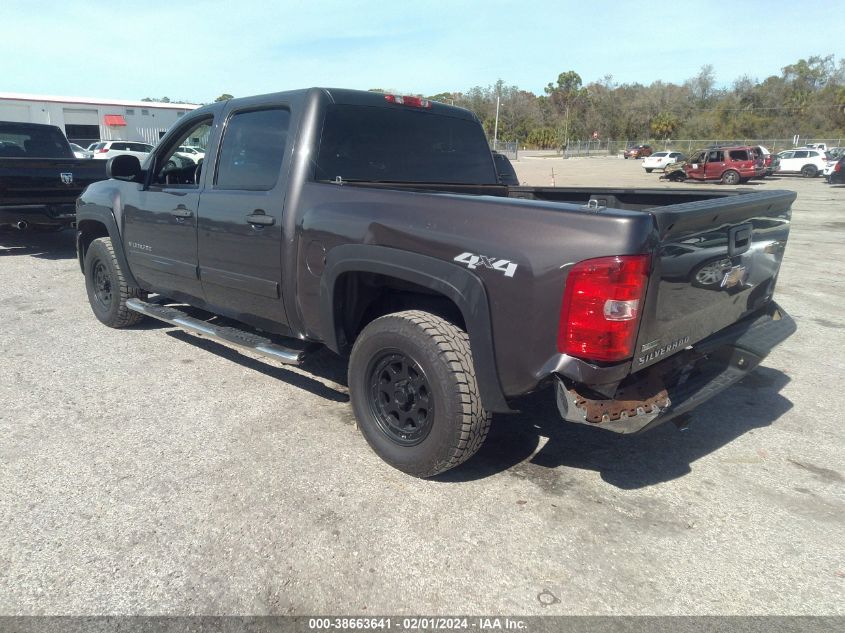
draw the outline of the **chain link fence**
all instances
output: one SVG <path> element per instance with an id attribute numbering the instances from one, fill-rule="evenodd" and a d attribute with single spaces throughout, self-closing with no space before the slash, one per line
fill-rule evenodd
<path id="1" fill-rule="evenodd" d="M 519 144 L 516 142 L 491 141 L 489 143 L 492 151 L 498 152 L 504 155 L 511 160 L 517 160 L 518 156 Z"/>

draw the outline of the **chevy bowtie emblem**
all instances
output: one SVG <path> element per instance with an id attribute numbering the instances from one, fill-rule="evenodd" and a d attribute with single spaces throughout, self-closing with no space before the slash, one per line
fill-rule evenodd
<path id="1" fill-rule="evenodd" d="M 69 172 L 62 172 L 64 173 L 60 173 L 61 180 L 63 184 L 72 184 L 73 182 L 73 174 Z"/>

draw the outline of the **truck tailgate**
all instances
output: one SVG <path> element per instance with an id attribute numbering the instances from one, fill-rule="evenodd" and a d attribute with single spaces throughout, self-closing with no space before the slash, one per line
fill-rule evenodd
<path id="1" fill-rule="evenodd" d="M 771 300 L 789 232 L 790 208 L 797 194 L 790 191 L 766 191 L 647 209 L 653 217 L 659 236 L 653 260 L 653 268 L 644 304 L 632 369 L 632 373 L 646 368 L 736 322 Z"/>
<path id="2" fill-rule="evenodd" d="M 0 158 L 0 206 L 41 204 L 45 205 L 67 203 L 72 203 L 85 187 L 92 182 L 105 179 L 105 161 L 68 158 Z"/>

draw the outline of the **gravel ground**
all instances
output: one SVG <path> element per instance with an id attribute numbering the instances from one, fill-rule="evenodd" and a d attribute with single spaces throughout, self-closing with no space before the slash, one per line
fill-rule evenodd
<path id="1" fill-rule="evenodd" d="M 784 176 L 753 186 L 795 189 L 799 194 L 777 298 L 799 323 L 799 330 L 748 378 L 696 412 L 688 432 L 667 425 L 640 437 L 624 437 L 559 422 L 551 392 L 533 400 L 516 416 L 497 416 L 486 447 L 465 466 L 436 481 L 414 480 L 390 468 L 373 455 L 355 427 L 344 385 L 344 362 L 327 353 L 316 356 L 303 370 L 275 367 L 155 323 L 121 332 L 102 327 L 90 312 L 73 250 L 73 234 L 0 233 L 0 614 L 404 614 L 427 613 L 599 614 L 845 614 L 845 510 L 842 411 L 845 285 L 845 188 Z M 611 158 L 563 160 L 523 156 L 515 165 L 524 184 L 557 185 L 663 186 L 637 162 Z"/>

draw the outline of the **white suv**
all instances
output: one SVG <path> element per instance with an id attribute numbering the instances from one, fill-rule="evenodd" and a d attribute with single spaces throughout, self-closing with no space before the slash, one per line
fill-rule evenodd
<path id="1" fill-rule="evenodd" d="M 93 158 L 104 160 L 119 155 L 131 155 L 136 156 L 142 162 L 148 155 L 153 150 L 153 146 L 145 143 L 128 141 L 116 141 L 105 141 L 94 144 L 89 150 L 93 152 Z"/>
<path id="2" fill-rule="evenodd" d="M 193 162 L 197 163 L 205 157 L 204 151 L 200 148 L 193 147 L 189 146 L 179 146 L 176 152 L 190 158 Z"/>
<path id="3" fill-rule="evenodd" d="M 827 164 L 827 160 L 824 152 L 818 150 L 801 148 L 801 149 L 790 150 L 784 151 L 779 153 L 780 163 L 777 173 L 791 173 L 800 174 L 805 177 L 815 177 L 823 172 Z"/>

